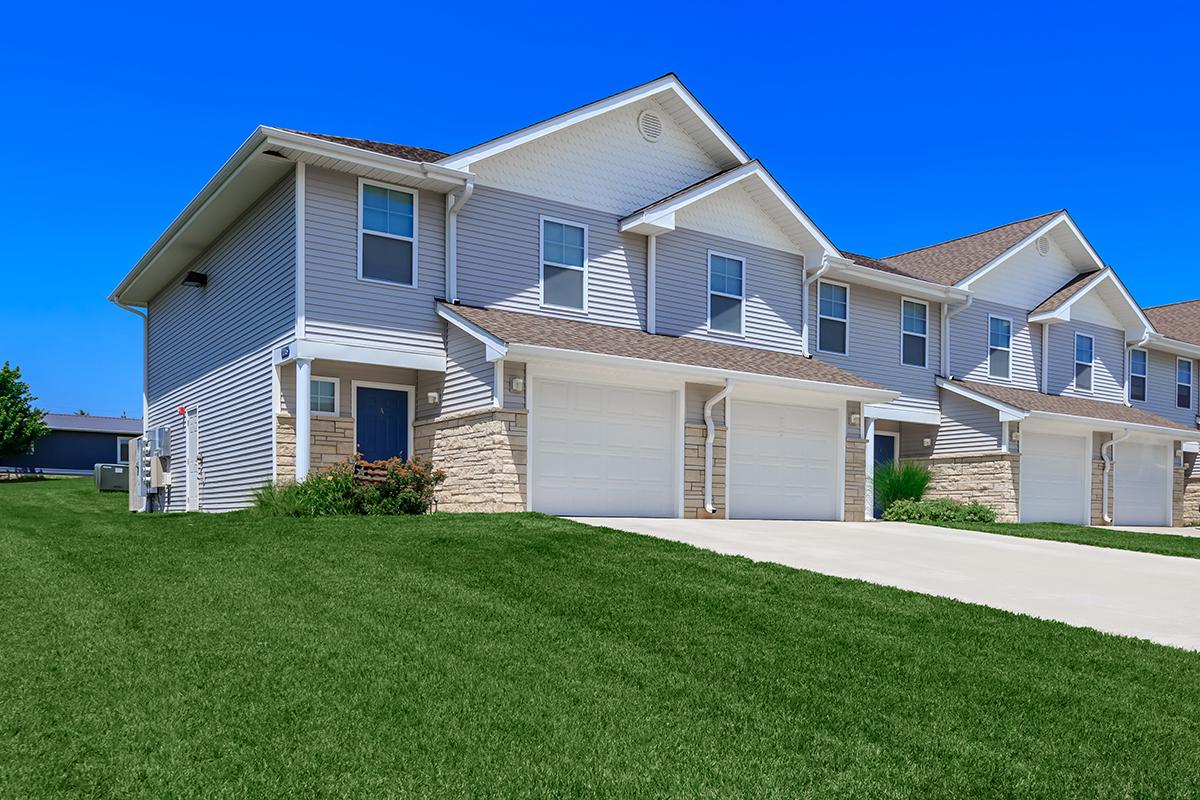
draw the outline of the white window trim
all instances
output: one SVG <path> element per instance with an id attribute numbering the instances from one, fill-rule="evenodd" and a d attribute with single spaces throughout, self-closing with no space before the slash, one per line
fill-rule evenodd
<path id="1" fill-rule="evenodd" d="M 1193 361 L 1187 358 L 1177 357 L 1176 363 L 1175 378 L 1176 391 L 1175 395 L 1175 408 L 1181 409 L 1191 410 L 1195 404 L 1194 390 L 1195 382 L 1195 365 Z M 1179 369 L 1181 363 L 1187 363 L 1189 366 L 1189 372 L 1190 382 L 1186 384 L 1179 380 Z M 1180 405 L 1178 401 L 1179 395 L 1179 388 L 1183 386 L 1188 386 L 1188 394 L 1189 404 L 1185 406 Z"/>
<path id="2" fill-rule="evenodd" d="M 588 314 L 589 306 L 590 233 L 588 224 L 566 219 L 543 215 L 539 215 L 539 245 L 538 249 L 539 265 L 539 307 Z M 554 262 L 545 260 L 544 239 L 546 221 L 583 229 L 584 235 L 583 240 L 584 258 L 582 267 Z M 582 271 L 583 275 L 582 297 L 583 303 L 581 308 L 554 304 L 545 302 L 544 286 L 545 282 L 544 268 L 547 264 L 557 268 Z"/>
<path id="3" fill-rule="evenodd" d="M 744 257 L 716 250 L 708 249 L 706 263 L 707 315 L 706 328 L 708 332 L 716 335 L 742 338 L 746 338 L 746 296 L 747 262 Z M 742 290 L 741 296 L 712 290 L 711 272 L 713 255 L 737 261 L 741 264 L 742 272 L 741 278 Z M 714 294 L 740 301 L 740 308 L 739 331 L 733 332 L 712 327 L 711 299 Z"/>
<path id="4" fill-rule="evenodd" d="M 818 319 L 817 330 L 817 351 L 833 355 L 850 356 L 850 328 L 851 288 L 849 284 L 837 281 L 822 279 L 818 281 L 816 294 L 817 314 Z M 824 284 L 844 287 L 846 291 L 846 315 L 844 319 L 826 315 L 821 312 L 820 286 Z M 844 351 L 825 350 L 821 346 L 821 325 L 825 319 L 843 322 L 845 326 L 845 346 Z"/>
<path id="5" fill-rule="evenodd" d="M 122 445 L 126 444 L 128 449 L 128 443 L 135 437 L 121 436 L 117 436 L 116 453 L 116 458 L 114 463 L 121 464 L 129 464 L 128 458 L 122 460 L 121 455 Z"/>
<path id="6" fill-rule="evenodd" d="M 1131 402 L 1143 403 L 1148 402 L 1149 394 L 1149 369 L 1150 359 L 1149 352 L 1145 350 L 1137 348 L 1131 348 L 1127 360 L 1127 399 Z M 1135 376 L 1143 378 L 1144 388 L 1144 397 L 1140 400 L 1135 399 L 1132 394 L 1132 381 L 1136 374 L 1132 372 L 1133 353 L 1142 353 L 1145 357 L 1145 372 Z"/>
<path id="7" fill-rule="evenodd" d="M 1012 318 L 989 314 L 986 333 L 987 356 L 986 358 L 988 379 L 1011 382 L 1013 371 L 1013 340 L 1015 336 L 1015 328 Z M 1007 347 L 1000 347 L 991 345 L 990 333 L 991 329 L 991 321 L 994 319 L 1005 321 L 1009 323 L 1009 343 Z M 1009 355 L 1008 362 L 1008 376 L 1003 376 L 992 375 L 991 354 L 993 349 L 1007 351 Z"/>
<path id="8" fill-rule="evenodd" d="M 310 377 L 310 383 L 320 381 L 334 384 L 334 408 L 333 412 L 320 412 L 311 410 L 311 400 L 314 396 L 310 388 L 310 412 L 312 416 L 332 417 L 336 417 L 340 416 L 340 378 L 321 376 L 314 375 Z"/>
<path id="9" fill-rule="evenodd" d="M 1094 394 L 1096 380 L 1095 375 L 1095 338 L 1091 335 L 1075 332 L 1073 339 L 1073 361 L 1074 367 L 1072 379 L 1072 387 L 1074 391 L 1086 394 Z M 1089 363 L 1078 360 L 1078 346 L 1080 338 L 1090 340 L 1092 359 Z M 1078 372 L 1077 367 L 1081 365 L 1091 366 L 1091 385 L 1087 388 L 1079 387 L 1078 382 Z"/>
<path id="10" fill-rule="evenodd" d="M 928 369 L 929 361 L 929 343 L 930 307 L 928 302 L 912 298 L 902 296 L 900 302 L 900 338 L 899 361 L 902 366 L 921 369 Z M 910 303 L 923 306 L 925 310 L 925 319 L 926 331 L 924 335 L 904 331 L 904 303 Z M 924 340 L 923 364 L 917 365 L 904 362 L 904 336 L 921 336 Z"/>
<path id="11" fill-rule="evenodd" d="M 418 189 L 359 177 L 358 182 L 358 190 L 357 276 L 359 281 L 400 288 L 418 288 L 418 247 L 420 195 Z M 413 237 L 408 237 L 376 231 L 364 231 L 364 213 L 363 190 L 366 185 L 407 193 L 413 195 Z M 363 276 L 363 237 L 365 232 L 375 236 L 412 242 L 413 279 L 411 284 L 407 284 Z"/>

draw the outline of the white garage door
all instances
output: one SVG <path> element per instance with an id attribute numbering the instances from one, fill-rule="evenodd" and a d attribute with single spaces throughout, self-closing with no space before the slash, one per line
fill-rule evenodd
<path id="1" fill-rule="evenodd" d="M 1088 524 L 1090 515 L 1090 439 L 1086 436 L 1069 436 L 1029 432 L 1021 438 L 1020 484 L 1020 518 L 1022 522 L 1057 522 L 1079 524 Z"/>
<path id="2" fill-rule="evenodd" d="M 730 457 L 729 512 L 732 517 L 759 519 L 837 519 L 839 512 L 838 494 L 841 486 L 838 467 L 839 411 L 832 409 L 819 409 L 736 400 L 732 405 Z"/>
<path id="3" fill-rule="evenodd" d="M 1114 523 L 1129 525 L 1168 526 L 1172 523 L 1170 509 L 1173 475 L 1171 445 L 1123 442 L 1114 446 L 1115 499 L 1113 511 Z"/>
<path id="4" fill-rule="evenodd" d="M 674 516 L 676 503 L 676 464 L 682 447 L 677 445 L 674 393 L 540 379 L 533 386 L 532 455 L 532 501 L 535 510 L 558 515 L 607 516 Z"/>

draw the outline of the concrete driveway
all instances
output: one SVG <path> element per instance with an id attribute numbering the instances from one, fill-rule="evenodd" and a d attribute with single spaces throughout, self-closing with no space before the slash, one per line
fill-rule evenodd
<path id="1" fill-rule="evenodd" d="M 778 521 L 599 518 L 581 518 L 576 520 L 686 543 L 712 551 L 946 597 L 1200 651 L 1200 560 L 891 522 L 859 523 Z"/>

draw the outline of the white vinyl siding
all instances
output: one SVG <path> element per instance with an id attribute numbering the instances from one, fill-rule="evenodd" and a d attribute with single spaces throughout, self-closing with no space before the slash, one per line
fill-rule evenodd
<path id="1" fill-rule="evenodd" d="M 818 330 L 817 334 L 818 344 L 817 351 L 840 355 L 848 355 L 849 335 L 849 302 L 850 290 L 848 285 L 826 281 L 818 281 Z"/>
<path id="2" fill-rule="evenodd" d="M 988 377 L 995 379 L 1007 381 L 1011 380 L 1012 374 L 1012 319 L 988 315 Z"/>
<path id="3" fill-rule="evenodd" d="M 1132 349 L 1129 355 L 1129 370 L 1128 381 L 1130 401 L 1144 403 L 1148 398 L 1148 368 L 1149 356 L 1147 351 L 1138 349 Z"/>
<path id="4" fill-rule="evenodd" d="M 907 299 L 901 299 L 901 361 L 903 365 L 924 368 L 928 365 L 928 329 L 929 307 L 925 302 Z"/>
<path id="5" fill-rule="evenodd" d="M 1092 337 L 1085 334 L 1076 333 L 1074 341 L 1074 386 L 1076 390 L 1088 394 L 1093 393 L 1095 364 L 1095 341 Z"/>
<path id="6" fill-rule="evenodd" d="M 715 252 L 709 250 L 708 257 L 709 295 L 708 330 L 739 335 L 744 334 L 745 261 L 739 258 Z"/>

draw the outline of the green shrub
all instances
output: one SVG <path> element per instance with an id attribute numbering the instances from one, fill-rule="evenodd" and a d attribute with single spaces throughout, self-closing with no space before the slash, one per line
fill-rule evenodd
<path id="1" fill-rule="evenodd" d="M 996 512 L 988 506 L 975 502 L 964 504 L 948 499 L 934 500 L 897 500 L 883 514 L 885 520 L 941 525 L 972 524 L 987 524 L 996 522 Z"/>
<path id="2" fill-rule="evenodd" d="M 259 490 L 255 497 L 255 508 L 261 514 L 272 516 L 307 517 L 345 515 L 393 515 L 425 513 L 432 506 L 435 488 L 445 480 L 445 474 L 426 461 L 393 459 L 379 462 L 363 462 L 351 459 L 315 473 L 299 483 L 271 484 Z"/>
<path id="3" fill-rule="evenodd" d="M 932 477 L 927 468 L 913 464 L 894 465 L 890 464 L 877 464 L 875 468 L 874 481 L 874 494 L 876 502 L 885 512 L 893 503 L 903 500 L 921 500 Z"/>

